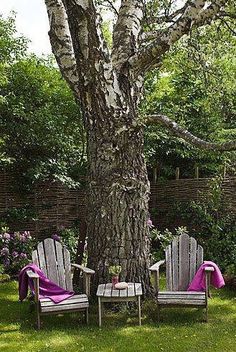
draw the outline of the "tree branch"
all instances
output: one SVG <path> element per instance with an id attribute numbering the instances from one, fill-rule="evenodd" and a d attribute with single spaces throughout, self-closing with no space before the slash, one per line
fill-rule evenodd
<path id="1" fill-rule="evenodd" d="M 160 123 L 166 127 L 177 136 L 183 139 L 187 142 L 199 148 L 200 149 L 218 151 L 232 151 L 236 150 L 236 141 L 230 141 L 222 143 L 218 143 L 208 142 L 197 137 L 192 134 L 187 130 L 178 125 L 178 124 L 167 117 L 167 116 L 159 114 L 155 114 L 157 115 L 150 115 L 146 117 L 146 121 L 148 124 L 155 123 Z"/>
<path id="2" fill-rule="evenodd" d="M 148 17 L 145 22 L 147 25 L 156 24 L 168 23 L 173 22 L 176 18 L 178 16 L 182 15 L 187 6 L 187 2 L 184 6 L 179 9 L 176 10 L 170 14 L 167 15 L 155 16 Z"/>
<path id="3" fill-rule="evenodd" d="M 138 38 L 141 28 L 141 23 L 143 16 L 143 10 L 144 6 L 143 1 L 137 0 L 122 0 L 117 21 L 114 27 L 113 34 L 113 38 L 112 59 L 114 66 L 119 71 L 123 64 L 127 62 L 128 58 L 132 55 L 137 51 L 138 43 Z"/>
<path id="4" fill-rule="evenodd" d="M 45 0 L 50 25 L 49 36 L 53 53 L 55 57 L 62 75 L 69 85 L 72 90 L 77 96 L 79 91 L 78 82 L 79 81 L 76 63 L 69 30 L 65 9 L 61 0 Z"/>
<path id="5" fill-rule="evenodd" d="M 212 3 L 207 7 L 207 1 L 203 0 L 193 0 L 195 1 L 188 0 L 187 5 L 183 14 L 177 19 L 175 23 L 164 30 L 159 32 L 158 33 L 157 37 L 148 44 L 144 44 L 143 48 L 135 55 L 129 59 L 129 62 L 132 67 L 135 74 L 137 75 L 148 70 L 157 66 L 161 62 L 163 55 L 168 51 L 170 47 L 184 35 L 189 33 L 194 25 L 198 27 L 210 22 L 210 21 L 214 19 L 220 8 L 226 4 L 227 0 L 212 0 Z"/>
<path id="6" fill-rule="evenodd" d="M 63 0 L 67 12 L 70 31 L 78 69 L 82 73 L 88 77 L 90 76 L 90 80 L 93 80 L 92 73 L 94 74 L 100 70 L 98 66 L 94 71 L 95 63 L 98 64 L 100 60 L 103 63 L 110 60 L 108 49 L 103 38 L 101 27 L 101 19 L 96 10 L 93 0 Z"/>
<path id="7" fill-rule="evenodd" d="M 114 15 L 118 16 L 119 14 L 118 10 L 117 9 L 111 0 L 105 0 L 105 3 L 107 3 L 107 4 L 101 3 L 101 7 L 102 6 L 109 8 L 114 14 Z"/>

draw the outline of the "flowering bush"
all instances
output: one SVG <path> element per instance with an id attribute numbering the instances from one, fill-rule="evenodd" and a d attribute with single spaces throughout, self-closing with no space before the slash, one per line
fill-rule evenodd
<path id="1" fill-rule="evenodd" d="M 54 234 L 50 237 L 57 241 L 61 243 L 66 246 L 70 253 L 72 263 L 73 262 L 75 262 L 76 258 L 77 247 L 78 243 L 79 235 L 79 230 L 76 228 L 62 228 L 60 232 L 59 230 L 59 236 L 58 234 Z"/>
<path id="2" fill-rule="evenodd" d="M 14 275 L 18 274 L 21 268 L 27 264 L 31 259 L 32 250 L 33 246 L 33 239 L 28 231 L 22 232 L 8 233 L 6 230 L 4 233 L 0 233 L 0 265 L 2 265 L 4 269 L 4 272 Z"/>

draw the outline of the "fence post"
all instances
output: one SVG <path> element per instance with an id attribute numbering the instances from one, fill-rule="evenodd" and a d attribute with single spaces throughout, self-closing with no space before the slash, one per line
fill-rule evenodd
<path id="1" fill-rule="evenodd" d="M 156 166 L 153 170 L 153 182 L 156 183 L 157 181 L 157 168 Z"/>
<path id="2" fill-rule="evenodd" d="M 197 166 L 195 166 L 195 178 L 198 179 L 199 179 L 199 167 Z"/>
<path id="3" fill-rule="evenodd" d="M 176 167 L 175 174 L 176 180 L 179 180 L 180 176 L 180 168 L 178 167 Z"/>
<path id="4" fill-rule="evenodd" d="M 224 164 L 223 173 L 223 178 L 225 178 L 226 177 L 227 169 L 226 163 Z"/>

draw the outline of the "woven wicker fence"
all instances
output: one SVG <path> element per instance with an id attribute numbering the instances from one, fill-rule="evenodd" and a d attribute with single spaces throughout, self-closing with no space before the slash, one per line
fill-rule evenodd
<path id="1" fill-rule="evenodd" d="M 11 231 L 18 231 L 29 230 L 37 237 L 42 238 L 55 231 L 63 227 L 67 228 L 73 226 L 76 220 L 86 221 L 86 190 L 82 189 L 76 190 L 70 189 L 57 182 L 49 182 L 39 183 L 31 193 L 23 194 L 17 192 L 15 186 L 17 181 L 15 180 L 13 175 L 2 171 L 0 174 L 0 218 L 11 218 L 10 227 Z M 167 227 L 171 228 L 184 224 L 178 222 L 178 219 L 173 219 L 170 224 L 170 214 L 174 204 L 181 202 L 187 202 L 191 200 L 199 200 L 209 189 L 209 179 L 180 179 L 159 183 L 151 184 L 150 211 L 153 215 L 154 223 L 161 229 Z M 222 186 L 225 204 L 236 214 L 236 177 L 224 178 Z M 14 211 L 16 208 L 30 213 L 30 220 L 22 217 L 20 211 L 14 220 Z"/>
<path id="2" fill-rule="evenodd" d="M 177 204 L 186 204 L 190 201 L 196 201 L 205 199 L 209 194 L 210 186 L 212 180 L 207 178 L 199 179 L 181 179 L 152 184 L 151 185 L 150 209 L 153 216 L 154 224 L 161 229 L 167 228 L 172 229 L 178 226 L 189 225 L 182 219 L 180 219 L 174 214 Z M 229 178 L 224 178 L 222 185 L 222 199 L 227 209 L 236 216 L 236 177 L 231 177 Z"/>

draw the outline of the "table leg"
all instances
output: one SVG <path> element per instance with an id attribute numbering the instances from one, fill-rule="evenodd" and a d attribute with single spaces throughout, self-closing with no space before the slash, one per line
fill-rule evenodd
<path id="1" fill-rule="evenodd" d="M 101 299 L 102 298 L 98 297 L 98 307 L 99 321 L 99 327 L 101 327 L 102 323 L 102 310 L 101 303 Z"/>
<path id="2" fill-rule="evenodd" d="M 141 296 L 138 296 L 138 312 L 139 326 L 141 326 Z"/>

